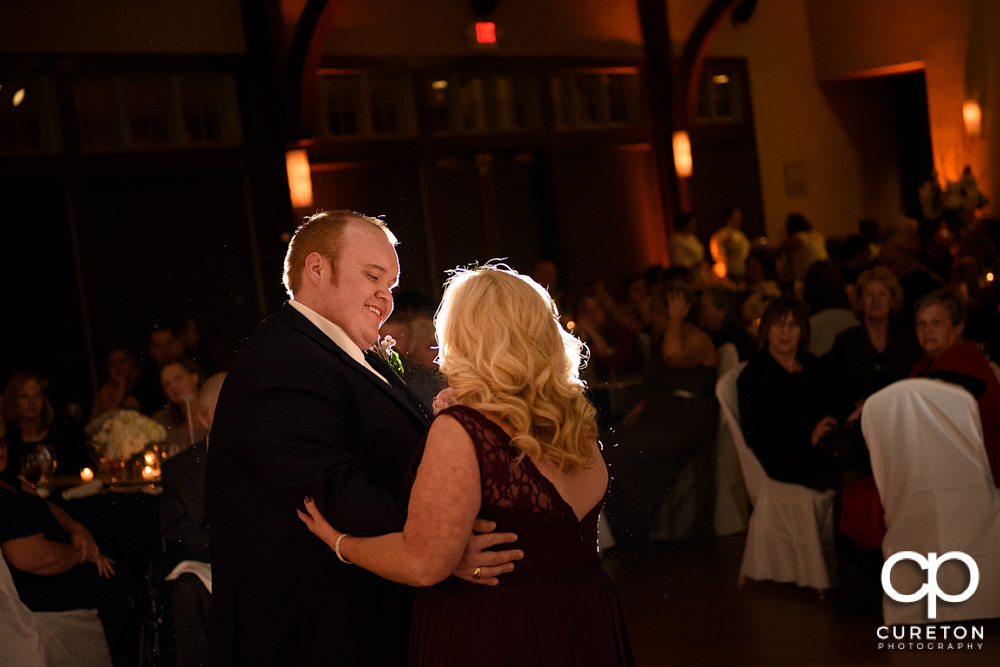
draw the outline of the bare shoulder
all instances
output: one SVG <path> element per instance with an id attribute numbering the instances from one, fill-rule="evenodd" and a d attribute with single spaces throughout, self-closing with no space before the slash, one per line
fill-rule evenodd
<path id="1" fill-rule="evenodd" d="M 467 449 L 472 447 L 472 440 L 465 428 L 457 419 L 447 414 L 440 414 L 434 419 L 429 430 L 427 438 L 427 447 L 442 447 L 450 449 L 457 448 Z"/>
<path id="2" fill-rule="evenodd" d="M 699 361 L 700 365 L 711 366 L 716 366 L 718 362 L 717 352 L 710 336 L 704 331 L 698 327 L 686 322 L 685 335 L 697 348 L 701 352 L 702 356 Z"/>

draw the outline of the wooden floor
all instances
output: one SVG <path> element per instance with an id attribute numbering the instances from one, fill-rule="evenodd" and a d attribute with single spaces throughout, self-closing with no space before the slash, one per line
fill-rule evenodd
<path id="1" fill-rule="evenodd" d="M 739 535 L 693 544 L 665 543 L 634 552 L 616 553 L 605 558 L 604 566 L 614 581 L 622 601 L 638 665 L 644 667 L 664 665 L 737 667 L 838 666 L 864 667 L 870 665 L 910 666 L 1000 665 L 1000 619 L 976 624 L 985 626 L 982 650 L 958 651 L 879 650 L 876 632 L 883 622 L 878 611 L 862 617 L 837 614 L 829 600 L 820 600 L 814 591 L 787 584 L 748 581 L 743 590 L 737 590 L 736 583 L 745 536 Z"/>

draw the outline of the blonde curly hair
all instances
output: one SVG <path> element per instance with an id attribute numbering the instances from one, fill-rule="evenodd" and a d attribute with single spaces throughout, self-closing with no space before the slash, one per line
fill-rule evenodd
<path id="1" fill-rule="evenodd" d="M 457 402 L 484 413 L 495 415 L 509 422 L 516 431 L 511 443 L 519 452 L 518 463 L 526 456 L 533 460 L 548 459 L 562 470 L 582 469 L 593 463 L 592 446 L 597 437 L 596 412 L 584 394 L 584 385 L 579 376 L 583 344 L 559 325 L 557 308 L 544 287 L 506 267 L 494 265 L 471 270 L 457 270 L 448 282 L 436 318 L 440 370 L 447 378 Z"/>

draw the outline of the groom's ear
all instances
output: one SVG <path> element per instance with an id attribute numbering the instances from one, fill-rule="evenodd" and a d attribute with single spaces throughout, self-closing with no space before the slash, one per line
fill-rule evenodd
<path id="1" fill-rule="evenodd" d="M 312 252 L 305 258 L 302 273 L 303 282 L 313 286 L 317 286 L 329 280 L 324 280 L 324 274 L 328 274 L 331 270 L 330 261 L 319 252 Z"/>

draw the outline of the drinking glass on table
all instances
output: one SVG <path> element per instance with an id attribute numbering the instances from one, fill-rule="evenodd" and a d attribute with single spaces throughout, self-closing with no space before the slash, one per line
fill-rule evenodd
<path id="1" fill-rule="evenodd" d="M 31 451 L 21 455 L 21 471 L 24 478 L 33 488 L 36 487 L 42 475 L 42 463 L 36 450 Z"/>
<path id="2" fill-rule="evenodd" d="M 35 447 L 35 453 L 37 454 L 41 468 L 41 475 L 38 483 L 38 487 L 47 489 L 51 486 L 57 465 L 56 454 L 55 450 L 51 445 L 45 444 L 40 444 Z"/>

